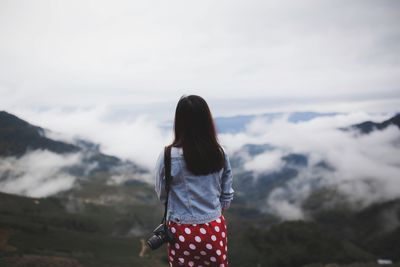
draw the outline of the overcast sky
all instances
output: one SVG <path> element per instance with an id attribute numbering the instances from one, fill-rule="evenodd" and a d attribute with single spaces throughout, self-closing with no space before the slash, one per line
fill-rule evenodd
<path id="1" fill-rule="evenodd" d="M 0 110 L 9 111 L 34 124 L 52 130 L 47 134 L 52 138 L 70 141 L 77 136 L 100 144 L 104 153 L 131 160 L 151 170 L 164 145 L 172 141 L 172 133 L 159 127 L 160 120 L 172 120 L 177 100 L 184 94 L 199 94 L 209 102 L 214 117 L 275 111 L 319 111 L 348 113 L 296 124 L 281 120 L 274 122 L 254 121 L 245 132 L 219 135 L 223 144 L 232 151 L 247 143 L 269 143 L 286 149 L 263 155 L 248 162 L 246 167 L 257 172 L 274 170 L 282 165 L 280 157 L 286 153 L 309 153 L 326 159 L 336 168 L 335 177 L 325 176 L 327 181 L 340 185 L 343 192 L 372 201 L 400 195 L 398 148 L 392 144 L 398 143 L 398 129 L 392 128 L 356 139 L 336 129 L 367 120 L 383 121 L 400 108 L 400 0 L 366 0 L 253 0 L 247 1 L 229 0 L 162 0 L 158 1 L 44 0 L 0 0 Z M 64 157 L 44 151 L 26 154 L 19 162 L 13 158 L 1 161 L 0 170 L 21 176 L 16 183 L 14 179 L 6 191 L 15 193 L 24 190 L 32 195 L 42 196 L 73 185 L 74 178 L 58 172 L 65 166 L 80 161 L 79 157 Z M 299 178 L 285 191 L 275 192 L 267 202 L 283 216 L 289 218 L 301 218 L 301 204 L 315 178 L 307 173 Z M 363 179 L 369 176 L 383 186 L 372 188 Z M 290 204 L 285 197 L 287 192 L 296 201 Z M 312 183 L 298 184 L 308 178 Z"/>
<path id="2" fill-rule="evenodd" d="M 281 110 L 353 111 L 359 109 L 375 111 L 397 111 L 400 101 L 400 1 L 325 1 L 321 0 L 309 1 L 207 1 L 85 1 L 32 1 L 0 0 L 0 109 L 15 111 L 26 109 L 40 110 L 108 107 L 113 117 L 143 113 L 162 119 L 170 119 L 177 101 L 182 94 L 197 94 L 203 96 L 213 108 L 215 116 Z"/>

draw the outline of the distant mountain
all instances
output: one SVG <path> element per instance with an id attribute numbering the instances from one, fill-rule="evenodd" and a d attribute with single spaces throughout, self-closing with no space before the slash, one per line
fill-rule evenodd
<path id="1" fill-rule="evenodd" d="M 100 146 L 87 140 L 77 139 L 73 144 L 55 140 L 46 137 L 47 130 L 29 123 L 3 110 L 0 114 L 0 161 L 0 191 L 26 195 L 45 196 L 57 194 L 74 199 L 75 203 L 88 202 L 98 203 L 113 202 L 155 202 L 151 195 L 155 192 L 146 181 L 150 171 L 129 160 L 123 160 L 115 156 L 105 154 L 101 152 Z M 64 161 L 62 157 L 74 157 L 74 162 L 59 165 L 43 164 L 38 162 L 45 160 L 43 156 L 50 156 L 42 151 L 50 151 L 59 162 Z M 57 182 L 61 180 L 73 181 L 64 186 L 57 186 Z M 23 156 L 28 156 L 29 163 L 18 164 L 18 160 L 26 160 Z M 40 173 L 34 166 L 37 162 L 40 167 Z M 39 191 L 47 186 L 51 191 Z M 32 167 L 37 173 L 31 173 Z"/>
<path id="2" fill-rule="evenodd" d="M 258 173 L 245 168 L 245 163 L 258 155 L 280 149 L 268 144 L 245 144 L 230 157 L 231 165 L 235 172 L 235 187 L 238 194 L 236 200 L 237 201 L 253 205 L 259 205 L 264 206 L 264 203 L 271 191 L 278 187 L 284 186 L 289 181 L 295 178 L 298 174 L 300 170 L 308 167 L 308 155 L 292 153 L 282 156 L 283 166 L 277 170 L 273 171 L 263 172 Z"/>
<path id="3" fill-rule="evenodd" d="M 282 117 L 288 113 L 276 112 L 274 113 L 266 113 L 258 115 L 241 115 L 229 117 L 216 117 L 215 120 L 217 128 L 220 133 L 235 133 L 240 132 L 245 130 L 247 124 L 256 118 L 260 118 L 268 120 L 273 120 Z M 307 112 L 292 112 L 294 113 L 289 113 L 288 117 L 288 121 L 291 122 L 296 123 L 304 121 L 308 121 L 314 119 L 318 117 L 329 116 L 333 116 L 339 113 L 329 113 Z"/>
<path id="4" fill-rule="evenodd" d="M 40 127 L 32 125 L 25 121 L 11 114 L 4 111 L 0 111 L 0 156 L 21 156 L 28 150 L 45 149 L 57 153 L 67 153 L 76 152 L 80 150 L 78 146 L 50 139 L 45 136 L 45 130 Z"/>
<path id="5" fill-rule="evenodd" d="M 50 197 L 33 198 L 0 193 L 0 266 L 23 267 L 31 266 L 72 267 L 89 267 L 130 266 L 157 267 L 168 266 L 164 247 L 156 251 L 144 250 L 144 242 L 161 219 L 163 207 L 156 197 L 153 186 L 134 179 L 136 171 L 141 170 L 136 165 L 102 153 L 99 145 L 86 140 L 77 140 L 72 145 L 47 138 L 43 129 L 8 115 L 10 125 L 20 124 L 20 131 L 25 132 L 32 128 L 34 138 L 46 138 L 40 146 L 33 146 L 31 142 L 25 142 L 25 146 L 18 146 L 24 137 L 18 130 L 14 130 L 15 136 L 7 137 L 17 145 L 8 147 L 7 154 L 1 155 L 2 159 L 8 156 L 19 157 L 32 150 L 45 149 L 61 155 L 72 153 L 83 153 L 82 163 L 67 171 L 79 177 L 77 184 L 72 188 Z M 281 148 L 266 144 L 247 144 L 231 156 L 231 163 L 234 170 L 235 197 L 230 209 L 223 212 L 229 226 L 229 256 L 230 266 L 302 267 L 351 266 L 364 266 L 377 267 L 376 259 L 387 258 L 395 262 L 394 266 L 400 266 L 400 198 L 378 203 L 356 211 L 343 200 L 340 204 L 324 207 L 324 202 L 338 196 L 329 188 L 314 190 L 302 207 L 311 220 L 283 221 L 275 215 L 261 209 L 266 206 L 265 200 L 272 189 L 283 186 L 305 168 L 318 168 L 334 171 L 333 167 L 324 161 L 313 163 L 307 154 L 287 153 L 280 157 L 283 163 L 280 169 L 272 172 L 258 173 L 247 170 L 244 166 L 247 160 Z M 75 149 L 51 150 L 54 141 Z M 113 180 L 122 178 L 130 173 L 134 173 L 133 178 L 121 183 L 113 183 Z M 94 162 L 95 170 L 84 174 L 82 167 Z M 7 133 L 6 127 L 1 127 L 0 132 Z M 130 166 L 137 169 L 129 171 Z"/>
<path id="6" fill-rule="evenodd" d="M 353 129 L 357 130 L 361 133 L 364 134 L 368 134 L 376 130 L 382 130 L 386 128 L 391 125 L 398 126 L 396 127 L 400 128 L 400 113 L 391 118 L 382 122 L 376 122 L 368 121 L 358 124 L 353 125 L 343 129 L 346 130 Z"/>
<path id="7" fill-rule="evenodd" d="M 124 161 L 114 156 L 103 154 L 100 150 L 100 146 L 89 141 L 80 139 L 75 140 L 75 144 L 68 143 L 51 139 L 45 136 L 46 130 L 38 126 L 33 125 L 18 117 L 5 111 L 0 111 L 0 157 L 4 157 L 13 156 L 20 157 L 29 151 L 39 150 L 47 150 L 59 154 L 75 153 L 79 152 L 83 154 L 82 165 L 68 169 L 73 175 L 84 175 L 85 169 L 83 165 L 87 165 L 91 164 L 96 167 L 91 169 L 90 173 L 98 172 L 111 171 L 112 169 L 125 167 L 137 173 L 143 173 L 148 171 L 130 161 Z"/>
<path id="8" fill-rule="evenodd" d="M 256 118 L 260 118 L 268 120 L 272 120 L 282 118 L 286 115 L 288 115 L 288 121 L 294 123 L 311 120 L 319 117 L 332 116 L 339 114 L 340 113 L 333 113 L 305 112 L 294 112 L 290 113 L 280 112 L 276 112 L 272 113 L 255 114 L 247 115 L 242 115 L 223 117 L 216 117 L 214 118 L 218 133 L 236 133 L 241 132 L 246 130 L 246 125 Z M 166 130 L 171 130 L 173 126 L 173 121 L 167 121 L 159 125 L 160 127 Z"/>

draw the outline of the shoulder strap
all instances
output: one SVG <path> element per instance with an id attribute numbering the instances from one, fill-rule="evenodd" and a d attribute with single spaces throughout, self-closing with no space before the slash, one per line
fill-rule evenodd
<path id="1" fill-rule="evenodd" d="M 166 189 L 167 193 L 169 192 L 171 180 L 172 180 L 171 173 L 171 146 L 166 146 L 164 150 L 164 161 L 165 171 L 166 185 Z"/>
<path id="2" fill-rule="evenodd" d="M 161 223 L 162 223 L 166 224 L 166 220 L 168 201 L 169 196 L 170 184 L 172 179 L 171 172 L 171 146 L 165 146 L 164 151 L 164 162 L 166 185 L 165 183 L 166 194 L 167 192 L 166 197 L 164 213 Z"/>

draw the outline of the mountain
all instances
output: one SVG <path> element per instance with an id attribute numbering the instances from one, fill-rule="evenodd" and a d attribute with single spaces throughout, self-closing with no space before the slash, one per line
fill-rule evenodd
<path id="1" fill-rule="evenodd" d="M 297 153 L 287 153 L 280 158 L 282 165 L 277 170 L 256 172 L 248 169 L 245 166 L 247 162 L 253 159 L 257 156 L 264 153 L 279 151 L 280 147 L 275 147 L 269 144 L 246 144 L 230 156 L 231 165 L 234 170 L 235 176 L 235 181 L 234 181 L 237 194 L 236 201 L 245 202 L 247 205 L 265 207 L 265 202 L 271 192 L 278 187 L 283 187 L 290 181 L 298 176 L 299 172 L 308 168 L 315 168 L 315 169 L 332 171 L 334 170 L 329 164 L 324 161 L 317 162 L 316 164 L 311 165 L 309 161 L 309 155 Z"/>
<path id="2" fill-rule="evenodd" d="M 73 146 L 75 150 L 51 150 L 47 142 L 35 147 L 29 142 L 22 148 L 9 147 L 7 154 L 2 156 L 0 163 L 10 158 L 23 159 L 26 154 L 43 149 L 62 156 L 80 154 L 80 162 L 60 171 L 77 177 L 73 187 L 47 197 L 31 197 L 0 193 L 0 266 L 11 267 L 39 266 L 44 267 L 89 267 L 168 266 L 165 246 L 155 251 L 144 250 L 144 242 L 154 228 L 160 223 L 163 207 L 156 198 L 153 186 L 137 178 L 148 172 L 140 172 L 140 167 L 113 156 L 103 154 L 99 145 L 86 140 L 76 140 L 72 145 L 61 141 L 62 145 Z M 279 159 L 283 162 L 279 170 L 256 173 L 245 168 L 246 162 L 262 154 L 282 149 L 267 144 L 247 144 L 231 156 L 236 194 L 231 206 L 224 214 L 228 224 L 230 266 L 249 267 L 253 266 L 276 267 L 356 267 L 361 266 L 378 267 L 376 259 L 387 258 L 396 262 L 392 266 L 400 267 L 400 198 L 373 204 L 365 208 L 355 209 L 332 188 L 311 188 L 312 194 L 304 202 L 301 207 L 307 215 L 307 220 L 284 221 L 268 210 L 266 200 L 271 190 L 284 187 L 302 171 L 308 168 L 316 168 L 334 172 L 334 167 L 323 161 L 314 163 L 307 154 L 295 153 L 286 153 Z M 25 132 L 32 129 L 48 142 L 60 142 L 46 137 L 46 131 L 7 114 L 11 125 L 19 124 L 19 131 Z M 23 135 L 16 130 L 10 140 L 17 146 Z M 322 205 L 333 198 L 341 200 L 337 205 Z M 86 173 L 84 167 L 93 162 L 94 170 Z M 43 181 L 45 185 L 55 177 L 51 175 Z M 11 165 L 16 161 L 11 161 L 10 169 L 16 169 L 18 165 Z M 0 175 L 0 184 L 6 174 Z"/>
<path id="3" fill-rule="evenodd" d="M 382 130 L 392 125 L 397 127 L 400 128 L 400 113 L 382 122 L 376 122 L 368 121 L 358 124 L 352 125 L 349 127 L 343 129 L 348 130 L 349 130 L 353 129 L 358 131 L 363 134 L 368 134 L 376 130 Z"/>
<path id="4" fill-rule="evenodd" d="M 256 115 L 241 115 L 229 117 L 216 117 L 215 122 L 219 133 L 235 133 L 245 131 L 246 125 L 256 118 L 259 118 L 267 120 L 272 120 L 284 117 L 286 115 L 288 115 L 288 121 L 291 122 L 296 123 L 304 121 L 308 121 L 318 117 L 329 116 L 333 116 L 339 113 L 329 113 L 307 112 L 293 112 L 288 114 L 281 112 L 276 112 L 274 113 L 267 113 Z"/>
<path id="5" fill-rule="evenodd" d="M 282 118 L 287 115 L 287 118 L 289 122 L 297 123 L 314 119 L 319 117 L 330 116 L 334 116 L 340 113 L 329 113 L 309 112 L 305 111 L 303 112 L 294 112 L 290 113 L 280 112 L 258 114 L 230 116 L 224 117 L 216 117 L 214 119 L 218 133 L 236 133 L 241 132 L 246 130 L 246 125 L 252 121 L 257 118 L 268 120 L 274 120 L 280 118 Z M 172 129 L 173 121 L 168 121 L 161 124 L 160 123 L 160 127 L 168 131 Z"/>
<path id="6" fill-rule="evenodd" d="M 117 157 L 105 154 L 100 151 L 100 146 L 87 140 L 77 139 L 74 144 L 64 142 L 50 139 L 46 135 L 46 130 L 38 126 L 33 125 L 22 119 L 5 111 L 0 111 L 0 157 L 20 157 L 29 152 L 40 150 L 45 150 L 53 152 L 57 154 L 67 154 L 80 153 L 83 155 L 81 163 L 66 169 L 71 174 L 81 176 L 89 175 L 100 172 L 109 172 L 118 169 L 124 169 L 127 171 L 138 173 L 147 173 L 146 169 L 130 161 L 122 160 Z M 92 166 L 88 173 L 88 166 Z"/>
<path id="7" fill-rule="evenodd" d="M 4 111 L 0 111 L 0 156 L 21 156 L 29 150 L 44 149 L 57 153 L 69 153 L 76 152 L 80 150 L 78 146 L 50 139 L 45 136 L 45 130 L 40 127 L 32 125 L 25 121 L 11 114 Z"/>

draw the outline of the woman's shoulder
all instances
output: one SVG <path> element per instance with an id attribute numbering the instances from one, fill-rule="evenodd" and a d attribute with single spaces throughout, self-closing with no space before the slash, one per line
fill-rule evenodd
<path id="1" fill-rule="evenodd" d="M 171 149 L 171 157 L 179 157 L 183 156 L 183 151 L 182 147 L 178 147 L 172 146 Z"/>

